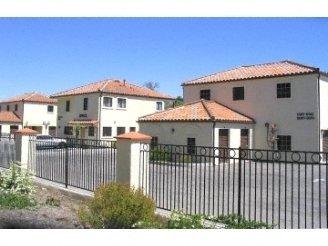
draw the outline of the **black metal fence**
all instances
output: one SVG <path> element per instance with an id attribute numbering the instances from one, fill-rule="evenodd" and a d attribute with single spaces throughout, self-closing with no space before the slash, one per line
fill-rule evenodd
<path id="1" fill-rule="evenodd" d="M 45 140 L 29 139 L 29 165 L 34 175 L 40 178 L 59 183 L 74 187 L 92 191 L 96 189 L 100 184 L 115 181 L 116 155 L 116 145 L 114 141 L 79 139 L 72 138 L 68 139 L 56 139 L 49 141 Z"/>
<path id="2" fill-rule="evenodd" d="M 0 136 L 0 167 L 3 168 L 9 168 L 11 163 L 15 161 L 16 159 L 15 143 L 13 138 L 11 138 L 8 136 Z"/>
<path id="3" fill-rule="evenodd" d="M 149 158 L 149 175 L 141 185 L 149 187 L 148 193 L 156 202 L 159 208 L 170 210 L 181 210 L 190 214 L 200 214 L 211 216 L 238 214 L 247 219 L 264 222 L 277 228 L 328 228 L 328 211 L 327 200 L 328 190 L 327 153 L 290 151 L 282 151 L 218 148 L 194 146 L 168 145 L 160 144 L 151 148 L 147 145 L 141 145 L 142 164 L 146 166 L 145 160 Z"/>

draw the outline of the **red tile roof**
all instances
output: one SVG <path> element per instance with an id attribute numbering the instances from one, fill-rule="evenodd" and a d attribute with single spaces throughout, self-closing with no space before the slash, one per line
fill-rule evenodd
<path id="1" fill-rule="evenodd" d="M 0 122 L 11 123 L 22 123 L 22 121 L 14 112 L 8 111 L 0 111 Z"/>
<path id="2" fill-rule="evenodd" d="M 126 133 L 116 136 L 116 139 L 123 139 L 139 141 L 150 141 L 152 137 L 148 135 L 143 134 L 138 132 L 129 132 L 127 133 Z"/>
<path id="3" fill-rule="evenodd" d="M 15 96 L 11 98 L 3 100 L 0 101 L 0 103 L 5 103 L 22 102 L 29 102 L 40 103 L 53 104 L 57 103 L 57 101 L 56 99 L 52 99 L 40 93 L 34 92 L 28 92 L 30 93 L 25 93 L 21 95 Z"/>
<path id="4" fill-rule="evenodd" d="M 56 93 L 50 97 L 57 97 L 75 95 L 87 94 L 91 93 L 100 92 L 104 92 L 113 94 L 126 95 L 155 98 L 164 99 L 174 99 L 169 96 L 152 90 L 147 88 L 138 86 L 123 81 L 108 79 L 110 80 L 105 80 L 94 83 L 89 84 L 79 87 L 62 92 Z"/>
<path id="5" fill-rule="evenodd" d="M 199 121 L 215 121 L 219 122 L 240 123 L 255 123 L 253 119 L 235 111 L 215 101 L 209 101 L 201 100 L 196 102 L 184 105 L 176 108 L 172 108 L 167 110 L 149 115 L 139 118 L 139 122 L 160 122 Z"/>
<path id="6" fill-rule="evenodd" d="M 296 75 L 308 74 L 315 73 L 319 72 L 319 69 L 305 65 L 290 61 L 281 61 L 279 62 L 267 63 L 263 64 L 244 66 L 239 67 L 205 76 L 192 80 L 184 82 L 183 85 L 188 85 L 210 83 L 227 82 L 232 81 L 252 79 L 265 78 L 285 76 Z"/>
<path id="7" fill-rule="evenodd" d="M 38 133 L 38 132 L 32 129 L 28 128 L 22 128 L 24 129 L 18 130 L 14 133 L 16 134 L 23 135 L 37 135 Z"/>

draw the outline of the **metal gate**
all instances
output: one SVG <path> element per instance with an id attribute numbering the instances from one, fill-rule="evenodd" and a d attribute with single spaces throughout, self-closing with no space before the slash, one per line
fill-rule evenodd
<path id="1" fill-rule="evenodd" d="M 110 182 L 115 180 L 116 158 L 116 147 L 114 141 L 93 140 L 85 139 L 59 139 L 53 138 L 56 140 L 50 141 L 43 141 L 32 139 L 30 139 L 29 156 L 29 164 L 35 176 L 47 180 L 63 184 L 67 187 L 70 186 L 92 191 L 96 189 L 101 184 Z"/>

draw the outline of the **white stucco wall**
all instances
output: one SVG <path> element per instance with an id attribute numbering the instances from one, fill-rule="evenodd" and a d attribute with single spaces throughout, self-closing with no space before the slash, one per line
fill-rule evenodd
<path id="1" fill-rule="evenodd" d="M 213 122 L 140 122 L 140 132 L 152 136 L 158 136 L 158 143 L 164 144 L 185 145 L 187 144 L 187 138 L 196 138 L 196 146 L 213 146 Z M 214 126 L 214 147 L 219 147 L 219 129 L 229 129 L 233 132 L 231 136 L 236 138 L 230 141 L 231 147 L 237 148 L 240 146 L 240 129 L 252 129 L 253 125 L 249 124 L 241 124 L 221 123 L 217 122 Z M 239 136 L 234 136 L 237 134 Z M 174 132 L 171 130 L 174 129 Z"/>
<path id="2" fill-rule="evenodd" d="M 235 110 L 253 118 L 256 122 L 254 126 L 254 148 L 262 148 L 267 149 L 265 123 L 275 123 L 278 127 L 278 135 L 292 135 L 292 150 L 302 150 L 317 151 L 319 148 L 319 122 L 317 81 L 318 75 L 313 73 L 313 75 L 293 76 L 277 78 L 249 80 L 224 83 L 205 84 L 201 85 L 184 86 L 184 97 L 185 103 L 188 103 L 199 100 L 199 94 L 201 89 L 211 89 L 211 99 L 219 102 Z M 291 83 L 291 98 L 277 98 L 276 93 L 276 83 Z M 244 86 L 245 94 L 245 100 L 237 101 L 233 101 L 232 94 L 232 87 Z M 313 112 L 315 120 L 297 120 L 297 112 Z"/>
<path id="3" fill-rule="evenodd" d="M 49 134 L 49 126 L 57 126 L 57 106 L 52 104 L 46 104 L 28 103 L 24 103 L 23 124 L 25 126 L 41 126 L 42 128 L 42 134 Z M 54 108 L 53 112 L 48 112 L 48 105 L 52 105 L 55 107 Z M 45 122 L 49 122 L 49 125 L 47 126 L 43 124 Z"/>
<path id="4" fill-rule="evenodd" d="M 18 129 L 22 129 L 22 125 L 18 123 L 0 123 L 1 127 L 1 134 L 5 134 L 6 135 L 10 133 L 10 126 L 18 126 Z"/>
<path id="5" fill-rule="evenodd" d="M 91 138 L 112 139 L 117 135 L 117 127 L 125 127 L 126 132 L 129 132 L 129 127 L 135 127 L 137 132 L 139 129 L 138 118 L 145 115 L 157 112 L 155 103 L 160 101 L 164 103 L 163 99 L 158 99 L 142 97 L 124 96 L 102 93 L 93 93 L 89 94 L 72 96 L 67 96 L 58 98 L 58 125 L 59 127 L 58 132 L 60 137 L 65 137 L 64 132 L 64 126 L 68 125 L 68 122 L 74 119 L 78 119 L 80 114 L 87 114 L 86 118 L 91 119 L 99 120 L 95 130 L 95 137 L 88 137 L 87 132 L 85 138 Z M 113 108 L 108 108 L 103 106 L 103 97 L 113 97 Z M 117 98 L 123 98 L 127 99 L 126 104 L 126 109 L 121 109 L 117 107 Z M 112 127 L 112 137 L 103 137 L 103 132 L 102 134 L 103 127 Z M 89 98 L 88 106 L 88 110 L 83 110 L 83 98 Z M 66 112 L 65 108 L 66 106 L 66 100 L 70 100 L 70 112 Z"/>

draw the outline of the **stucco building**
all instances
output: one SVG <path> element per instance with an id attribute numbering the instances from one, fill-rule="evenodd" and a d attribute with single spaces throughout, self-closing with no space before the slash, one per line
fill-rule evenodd
<path id="1" fill-rule="evenodd" d="M 45 134 L 56 135 L 56 129 L 57 107 L 56 105 L 57 101 L 37 92 L 30 92 L 7 99 L 0 101 L 0 131 L 2 135 L 7 135 L 23 127 L 27 127 L 32 129 L 36 131 L 40 134 Z"/>
<path id="2" fill-rule="evenodd" d="M 124 79 L 123 81 L 109 79 L 89 84 L 52 95 L 51 97 L 58 99 L 58 135 L 61 137 L 77 137 L 87 139 L 112 139 L 117 135 L 127 132 L 139 131 L 138 118 L 143 115 L 161 111 L 163 110 L 165 101 L 170 101 L 173 99 L 169 96 L 146 88 L 127 83 Z"/>
<path id="3" fill-rule="evenodd" d="M 139 119 L 141 132 L 154 136 L 157 142 L 172 144 L 192 144 L 208 146 L 237 147 L 263 149 L 322 151 L 328 151 L 328 75 L 317 68 L 290 61 L 277 62 L 255 65 L 243 66 L 205 76 L 192 80 L 183 82 L 184 106 L 156 114 L 146 116 Z M 239 122 L 240 116 L 248 118 L 247 124 Z M 202 116 L 204 109 L 208 114 L 207 119 Z M 198 110 L 203 103 L 203 111 Z M 216 105 L 220 105 L 221 109 Z"/>

